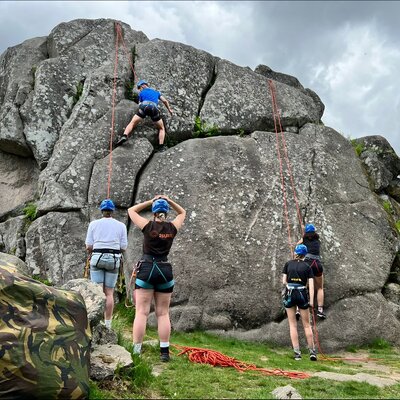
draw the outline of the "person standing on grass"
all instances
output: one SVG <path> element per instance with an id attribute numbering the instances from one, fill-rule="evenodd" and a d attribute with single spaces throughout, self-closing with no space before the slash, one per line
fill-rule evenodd
<path id="1" fill-rule="evenodd" d="M 100 207 L 102 214 L 102 218 L 91 222 L 89 225 L 85 242 L 87 251 L 90 258 L 90 277 L 91 281 L 103 285 L 103 291 L 106 297 L 106 303 L 104 317 L 105 326 L 111 330 L 111 323 L 114 305 L 114 291 L 118 276 L 122 253 L 127 247 L 127 232 L 126 225 L 112 217 L 115 207 L 114 203 L 110 199 L 106 199 L 101 202 Z"/>
<path id="2" fill-rule="evenodd" d="M 296 246 L 294 259 L 287 262 L 283 269 L 282 281 L 285 286 L 285 294 L 283 302 L 288 318 L 291 342 L 294 350 L 294 356 L 295 360 L 301 360 L 301 354 L 298 337 L 296 313 L 296 305 L 300 312 L 300 314 L 309 350 L 310 360 L 315 361 L 317 360 L 316 352 L 314 347 L 313 334 L 310 324 L 310 315 L 309 308 L 313 306 L 313 298 L 309 299 L 306 286 L 309 285 L 309 292 L 314 293 L 314 278 L 312 270 L 304 260 L 304 258 L 308 251 L 305 245 L 301 244 Z"/>
<path id="3" fill-rule="evenodd" d="M 160 343 L 160 360 L 166 362 L 170 360 L 169 351 L 169 341 L 171 330 L 169 311 L 170 303 L 174 285 L 172 266 L 168 261 L 168 256 L 175 237 L 178 231 L 182 226 L 186 216 L 186 211 L 177 203 L 163 195 L 158 195 L 152 199 L 138 204 L 128 209 L 128 213 L 131 220 L 142 232 L 144 236 L 143 245 L 143 254 L 139 262 L 136 271 L 135 289 L 136 293 L 136 311 L 133 326 L 133 354 L 140 354 L 151 304 L 153 299 L 155 303 L 155 312 L 158 324 L 158 332 Z M 152 207 L 153 219 L 149 220 L 139 215 L 140 212 L 148 207 Z M 170 207 L 178 214 L 171 222 L 166 220 Z"/>

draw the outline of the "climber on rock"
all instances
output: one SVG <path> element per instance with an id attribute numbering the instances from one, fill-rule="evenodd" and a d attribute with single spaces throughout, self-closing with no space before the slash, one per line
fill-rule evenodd
<path id="1" fill-rule="evenodd" d="M 306 287 L 308 282 L 310 294 L 314 289 L 313 274 L 312 270 L 304 260 L 304 258 L 308 251 L 305 245 L 301 244 L 296 246 L 294 251 L 295 255 L 294 259 L 287 262 L 284 267 L 282 273 L 283 273 L 282 280 L 284 287 L 283 302 L 288 318 L 291 342 L 293 347 L 295 360 L 301 360 L 301 354 L 298 336 L 296 314 L 296 305 L 300 311 L 301 318 L 309 350 L 310 361 L 316 361 L 317 358 L 313 340 L 313 333 L 310 324 L 310 315 L 309 308 L 313 308 L 313 297 L 308 298 L 307 289 Z"/>
<path id="2" fill-rule="evenodd" d="M 164 145 L 165 135 L 165 128 L 164 123 L 161 117 L 158 105 L 159 99 L 165 106 L 172 117 L 173 112 L 168 102 L 165 97 L 161 95 L 161 93 L 149 87 L 148 83 L 144 80 L 140 80 L 137 84 L 137 88 L 139 91 L 139 107 L 136 113 L 133 117 L 131 121 L 125 129 L 123 134 L 116 144 L 116 147 L 125 143 L 128 139 L 130 134 L 141 121 L 147 116 L 149 116 L 155 124 L 159 132 L 158 139 L 159 143 L 158 150 L 160 152 L 165 151 L 168 147 Z"/>
<path id="3" fill-rule="evenodd" d="M 105 326 L 111 330 L 111 323 L 114 305 L 114 289 L 116 284 L 123 251 L 127 249 L 127 230 L 126 225 L 112 218 L 112 214 L 115 209 L 114 203 L 110 199 L 106 199 L 101 202 L 100 207 L 102 214 L 102 218 L 92 221 L 89 225 L 85 242 L 87 251 L 90 258 L 90 277 L 92 282 L 103 285 L 103 291 L 106 297 L 105 314 L 104 312 Z"/>
<path id="4" fill-rule="evenodd" d="M 305 233 L 302 239 L 299 240 L 298 244 L 303 244 L 307 247 L 308 251 L 305 257 L 305 262 L 307 262 L 312 269 L 314 276 L 314 286 L 316 294 L 317 300 L 317 316 L 322 319 L 326 319 L 326 315 L 324 312 L 324 282 L 323 267 L 321 262 L 320 253 L 320 241 L 318 233 L 316 233 L 316 227 L 312 224 L 306 224 L 305 229 Z M 310 295 L 314 296 L 314 293 L 310 293 Z"/>

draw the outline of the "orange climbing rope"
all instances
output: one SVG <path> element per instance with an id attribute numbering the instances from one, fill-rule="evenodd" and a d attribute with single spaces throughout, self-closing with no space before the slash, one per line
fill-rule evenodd
<path id="1" fill-rule="evenodd" d="M 107 181 L 107 198 L 110 198 L 111 183 L 112 169 L 112 161 L 113 141 L 115 130 L 115 109 L 117 82 L 117 77 L 119 57 L 119 44 L 121 40 L 125 53 L 126 57 L 127 57 L 134 76 L 134 80 L 136 81 L 137 77 L 134 69 L 132 60 L 129 54 L 123 37 L 121 25 L 116 21 L 114 25 L 115 29 L 115 56 L 114 67 L 113 84 L 112 103 L 111 124 L 111 128 L 109 150 L 108 180 Z"/>
<path id="2" fill-rule="evenodd" d="M 281 146 L 283 147 L 284 158 L 289 176 L 294 200 L 295 202 L 298 220 L 303 235 L 304 228 L 295 186 L 293 176 L 291 164 L 289 159 L 285 137 L 281 122 L 280 114 L 276 97 L 276 90 L 273 81 L 269 79 L 268 82 L 269 88 L 271 95 L 272 108 L 276 140 L 277 157 L 278 157 L 281 182 L 281 186 L 284 204 L 284 211 L 287 229 L 288 242 L 292 258 L 293 256 L 293 244 L 291 238 L 291 232 L 288 213 L 288 203 L 286 186 L 283 171 L 283 164 L 281 152 Z M 281 139 L 282 146 L 280 143 L 279 136 Z"/>
<path id="3" fill-rule="evenodd" d="M 269 376 L 280 376 L 295 379 L 306 379 L 310 377 L 308 373 L 293 371 L 287 371 L 280 369 L 270 369 L 257 367 L 256 365 L 243 362 L 216 351 L 210 349 L 191 347 L 170 344 L 174 347 L 181 351 L 178 356 L 186 354 L 191 362 L 203 364 L 208 364 L 215 367 L 230 367 L 235 369 L 240 372 L 249 371 L 254 371 Z"/>
<path id="4" fill-rule="evenodd" d="M 293 256 L 293 245 L 291 241 L 291 233 L 289 220 L 288 216 L 287 197 L 284 175 L 283 174 L 283 166 L 278 130 L 279 129 L 286 165 L 290 179 L 294 199 L 296 206 L 297 215 L 302 232 L 304 235 L 304 227 L 302 221 L 300 210 L 295 187 L 291 165 L 288 155 L 286 142 L 281 122 L 279 109 L 277 104 L 276 95 L 276 90 L 273 81 L 269 79 L 268 82 L 271 95 L 272 107 L 276 139 L 277 154 L 279 162 L 280 168 L 281 185 L 284 202 L 284 209 L 288 235 L 289 244 L 292 256 Z M 334 357 L 330 357 L 324 354 L 320 345 L 318 332 L 316 324 L 315 311 L 312 310 L 313 329 L 318 351 L 323 360 L 332 361 L 344 360 L 351 361 L 365 361 L 376 360 L 371 358 L 354 358 Z"/>

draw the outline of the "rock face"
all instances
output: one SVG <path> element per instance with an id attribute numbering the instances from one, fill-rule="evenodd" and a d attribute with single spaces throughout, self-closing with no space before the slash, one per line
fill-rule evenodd
<path id="1" fill-rule="evenodd" d="M 326 307 L 329 318 L 321 324 L 321 334 L 329 349 L 338 349 L 350 344 L 361 344 L 380 336 L 399 344 L 390 327 L 399 325 L 397 304 L 381 295 L 390 283 L 398 283 L 398 262 L 399 236 L 393 221 L 396 211 L 390 219 L 377 195 L 371 191 L 365 172 L 349 141 L 332 129 L 321 124 L 324 106 L 316 93 L 303 87 L 296 78 L 260 65 L 253 71 L 184 44 L 158 39 L 151 40 L 121 22 L 124 41 L 135 70 L 134 76 L 122 45 L 119 51 L 118 77 L 115 90 L 115 109 L 112 108 L 115 43 L 115 20 L 74 20 L 55 27 L 48 37 L 33 39 L 7 50 L 0 58 L 0 183 L 4 197 L 0 214 L 0 250 L 22 257 L 31 273 L 61 285 L 82 277 L 85 261 L 84 242 L 89 221 L 99 217 L 98 204 L 109 195 L 118 206 L 114 217 L 128 224 L 129 243 L 125 266 L 127 283 L 133 266 L 141 253 L 143 234 L 128 221 L 127 208 L 162 192 L 179 202 L 187 211 L 187 218 L 170 254 L 176 281 L 171 311 L 174 328 L 182 330 L 200 329 L 221 331 L 227 334 L 288 344 L 289 337 L 280 297 L 281 270 L 291 254 L 289 244 L 301 238 L 302 224 L 313 222 L 321 236 L 326 285 Z M 157 132 L 151 121 L 145 120 L 126 144 L 110 152 L 110 142 L 118 138 L 138 108 L 127 88 L 135 85 L 135 77 L 146 80 L 169 100 L 175 116 L 166 116 L 164 107 L 160 105 L 167 130 L 168 151 L 154 154 L 153 147 L 157 142 Z M 377 154 L 376 166 L 370 170 L 377 192 L 389 197 L 393 210 L 397 210 L 398 159 L 382 140 L 363 138 L 365 154 Z M 285 141 L 275 134 L 269 78 L 273 81 Z M 37 219 L 28 224 L 21 211 L 29 201 L 37 205 Z M 378 316 L 372 327 L 357 318 L 359 312 Z M 375 152 L 376 140 L 386 149 L 383 153 Z M 287 198 L 288 229 L 285 215 L 284 192 Z M 354 330 L 354 334 L 342 335 L 348 329 Z M 277 148 L 281 153 L 282 173 L 278 155 Z"/>
<path id="2" fill-rule="evenodd" d="M 360 157 L 366 167 L 373 184 L 374 190 L 380 192 L 390 186 L 388 185 L 397 186 L 396 182 L 394 181 L 400 173 L 400 161 L 395 152 L 386 139 L 381 136 L 370 136 L 357 139 L 354 140 L 355 143 L 361 145 L 361 152 Z"/>

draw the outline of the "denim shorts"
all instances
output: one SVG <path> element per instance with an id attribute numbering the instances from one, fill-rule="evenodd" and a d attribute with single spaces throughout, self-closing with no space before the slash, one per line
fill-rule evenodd
<path id="1" fill-rule="evenodd" d="M 90 273 L 91 281 L 95 283 L 102 284 L 108 288 L 115 288 L 118 277 L 121 255 L 117 254 L 102 253 L 97 253 L 93 252 L 90 263 Z"/>

